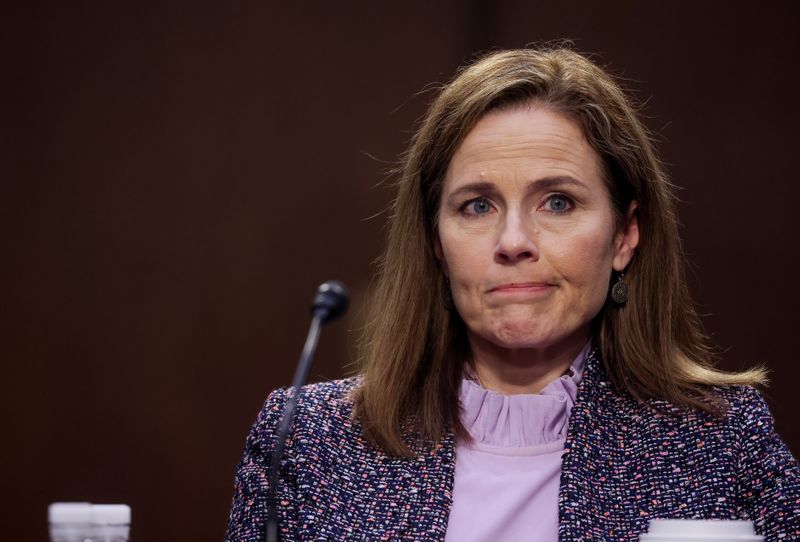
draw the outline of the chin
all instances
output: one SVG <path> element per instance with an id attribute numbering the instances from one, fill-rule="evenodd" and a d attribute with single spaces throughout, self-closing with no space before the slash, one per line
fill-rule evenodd
<path id="1" fill-rule="evenodd" d="M 528 321 L 522 322 L 516 322 L 505 324 L 489 333 L 483 336 L 489 341 L 498 346 L 509 349 L 543 348 L 551 345 L 554 341 L 555 337 L 551 329 L 539 329 Z"/>

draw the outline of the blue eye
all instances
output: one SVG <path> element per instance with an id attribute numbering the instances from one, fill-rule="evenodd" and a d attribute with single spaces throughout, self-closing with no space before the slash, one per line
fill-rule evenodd
<path id="1" fill-rule="evenodd" d="M 548 198 L 545 204 L 545 209 L 552 212 L 556 213 L 560 213 L 568 211 L 572 207 L 572 203 L 571 199 L 566 196 L 557 194 Z"/>
<path id="2" fill-rule="evenodd" d="M 486 199 L 482 198 L 476 198 L 466 203 L 464 207 L 465 212 L 469 214 L 480 215 L 489 213 L 492 209 L 491 205 Z"/>

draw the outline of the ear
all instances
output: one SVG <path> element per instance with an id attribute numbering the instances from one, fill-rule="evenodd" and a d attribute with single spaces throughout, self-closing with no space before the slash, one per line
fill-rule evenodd
<path id="1" fill-rule="evenodd" d="M 444 257 L 440 238 L 437 231 L 433 241 L 435 255 L 439 263 L 445 277 L 449 278 L 449 270 L 446 261 Z"/>
<path id="2" fill-rule="evenodd" d="M 620 272 L 625 269 L 633 257 L 634 253 L 639 241 L 639 233 L 637 213 L 638 203 L 634 200 L 630 205 L 626 217 L 625 222 L 619 229 L 614 238 L 614 254 L 612 262 L 612 266 L 615 271 Z"/>

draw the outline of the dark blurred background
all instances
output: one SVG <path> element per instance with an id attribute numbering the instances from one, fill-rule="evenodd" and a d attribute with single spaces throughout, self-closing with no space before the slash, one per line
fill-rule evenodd
<path id="1" fill-rule="evenodd" d="M 134 540 L 222 540 L 234 474 L 247 430 L 270 389 L 289 382 L 307 329 L 309 300 L 318 282 L 336 277 L 352 286 L 354 310 L 324 333 L 313 379 L 336 379 L 351 370 L 359 313 L 382 243 L 390 185 L 382 182 L 432 95 L 430 83 L 443 82 L 478 51 L 571 37 L 577 49 L 596 54 L 640 99 L 681 196 L 682 233 L 691 261 L 693 291 L 729 370 L 764 362 L 771 368 L 773 382 L 766 392 L 783 437 L 798 454 L 796 335 L 800 297 L 796 283 L 800 189 L 798 174 L 800 110 L 797 106 L 799 34 L 797 10 L 791 2 L 560 2 L 408 0 L 300 3 L 256 2 L 49 2 L 5 7 L 2 19 L 2 136 L 0 192 L 0 333 L 4 539 L 46 540 L 46 504 L 60 499 L 131 504 Z"/>

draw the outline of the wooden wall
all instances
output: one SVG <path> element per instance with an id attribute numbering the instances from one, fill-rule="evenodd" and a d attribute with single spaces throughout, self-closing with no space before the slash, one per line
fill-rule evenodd
<path id="1" fill-rule="evenodd" d="M 443 82 L 476 51 L 572 37 L 578 49 L 599 54 L 644 102 L 648 125 L 662 136 L 662 152 L 680 192 L 684 242 L 691 260 L 693 290 L 729 369 L 763 362 L 772 369 L 773 383 L 767 393 L 783 436 L 798 453 L 796 331 L 800 298 L 796 272 L 800 241 L 798 157 L 798 19 L 792 3 L 699 2 L 695 3 L 456 1 L 285 3 L 46 2 L 7 10 L 3 23 L 2 177 L 0 183 L 0 332 L 3 498 L 14 517 L 3 526 L 9 540 L 46 540 L 46 504 L 59 499 L 130 503 L 136 540 L 221 540 L 225 526 L 235 468 L 247 429 L 270 389 L 289 383 L 307 328 L 309 299 L 320 281 L 336 277 L 350 284 L 354 296 L 351 314 L 325 331 L 313 378 L 337 378 L 350 370 L 359 309 L 381 248 L 390 184 L 381 183 L 431 97 L 431 83 Z"/>

